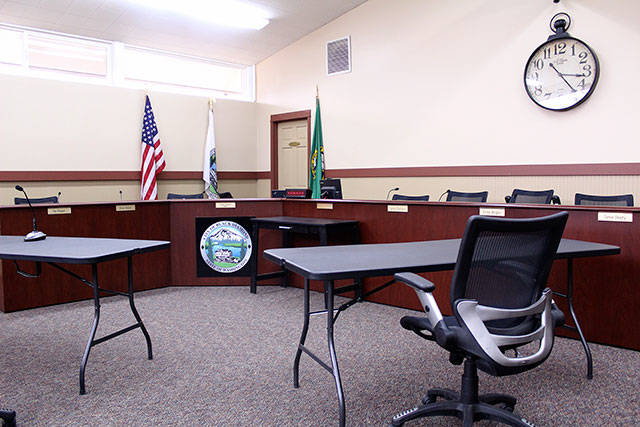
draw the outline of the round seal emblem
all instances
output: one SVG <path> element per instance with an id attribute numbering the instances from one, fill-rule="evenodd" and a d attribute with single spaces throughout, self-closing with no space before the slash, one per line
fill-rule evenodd
<path id="1" fill-rule="evenodd" d="M 243 268 L 250 259 L 252 251 L 252 246 L 251 239 L 247 231 L 242 226 L 235 222 L 231 221 L 219 221 L 209 226 L 202 235 L 200 243 L 200 252 L 203 259 L 209 267 L 218 272 L 225 273 L 233 273 Z"/>

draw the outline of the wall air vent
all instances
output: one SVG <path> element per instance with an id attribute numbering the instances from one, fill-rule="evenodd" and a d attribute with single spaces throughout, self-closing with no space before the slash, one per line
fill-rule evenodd
<path id="1" fill-rule="evenodd" d="M 330 75 L 340 74 L 344 73 L 351 72 L 351 62 L 350 41 L 350 37 L 348 36 L 343 38 L 328 42 L 327 45 L 327 74 Z"/>

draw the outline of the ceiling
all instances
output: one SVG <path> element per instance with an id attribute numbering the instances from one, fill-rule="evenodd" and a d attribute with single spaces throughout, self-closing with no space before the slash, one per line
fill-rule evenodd
<path id="1" fill-rule="evenodd" d="M 164 11 L 149 9 L 127 0 L 0 0 L 0 23 L 10 24 L 111 41 L 118 41 L 131 45 L 152 48 L 247 65 L 255 64 L 366 1 L 362 0 L 239 0 L 245 3 L 251 3 L 260 8 L 271 21 L 267 26 L 260 30 L 235 29 L 221 26 Z"/>

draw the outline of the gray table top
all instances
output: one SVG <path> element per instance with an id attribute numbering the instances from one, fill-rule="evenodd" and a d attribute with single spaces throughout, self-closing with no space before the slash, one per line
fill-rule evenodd
<path id="1" fill-rule="evenodd" d="M 148 252 L 167 248 L 171 245 L 169 241 L 99 238 L 63 237 L 49 236 L 44 240 L 39 241 L 25 242 L 23 236 L 0 236 L 0 259 L 26 260 L 35 261 L 80 264 L 91 264 L 129 256 L 134 254 Z"/>
<path id="2" fill-rule="evenodd" d="M 442 240 L 381 244 L 370 244 L 271 249 L 265 250 L 263 255 L 268 259 L 311 280 L 331 280 L 393 275 L 398 272 L 422 272 L 452 270 L 455 266 L 461 239 Z M 556 259 L 597 256 L 619 254 L 621 249 L 617 246 L 569 239 L 562 239 L 557 252 Z"/>

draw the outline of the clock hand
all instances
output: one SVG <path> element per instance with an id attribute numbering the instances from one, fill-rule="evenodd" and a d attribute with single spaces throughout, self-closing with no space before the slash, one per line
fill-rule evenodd
<path id="1" fill-rule="evenodd" d="M 564 82 L 568 85 L 572 92 L 576 92 L 576 91 L 564 77 L 564 75 L 557 70 L 553 64 L 554 63 L 549 63 L 549 66 L 561 77 Z"/>

